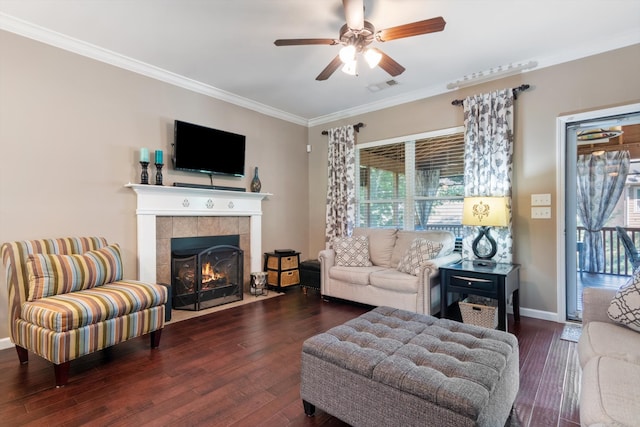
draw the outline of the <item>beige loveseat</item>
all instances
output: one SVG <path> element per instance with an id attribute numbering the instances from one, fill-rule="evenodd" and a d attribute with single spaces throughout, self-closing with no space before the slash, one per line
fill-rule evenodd
<path id="1" fill-rule="evenodd" d="M 580 417 L 582 426 L 640 426 L 640 333 L 609 319 L 607 311 L 616 293 L 616 289 L 592 288 L 585 288 L 583 294 L 583 329 L 578 345 L 579 360 L 582 370 L 580 401 Z"/>
<path id="2" fill-rule="evenodd" d="M 374 306 L 388 306 L 418 313 L 435 314 L 440 310 L 439 267 L 459 261 L 461 257 L 460 253 L 454 252 L 455 240 L 453 233 L 445 231 L 406 231 L 394 229 L 356 228 L 353 233 L 354 237 L 366 237 L 368 244 L 368 256 L 371 266 L 345 266 L 336 261 L 336 249 L 326 249 L 319 252 L 319 258 L 321 265 L 321 292 L 322 296 L 338 298 Z M 398 271 L 398 266 L 402 263 L 417 237 L 442 246 L 432 259 L 424 260 L 414 274 Z"/>

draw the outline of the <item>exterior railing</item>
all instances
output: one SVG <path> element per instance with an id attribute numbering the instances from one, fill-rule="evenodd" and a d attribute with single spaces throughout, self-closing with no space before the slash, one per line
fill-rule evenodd
<path id="1" fill-rule="evenodd" d="M 457 238 L 462 238 L 463 227 L 462 225 L 450 224 L 429 224 L 423 229 L 428 230 L 449 231 L 453 233 Z"/>
<path id="2" fill-rule="evenodd" d="M 632 275 L 632 266 L 626 255 L 624 247 L 620 238 L 619 238 L 615 227 L 606 227 L 601 230 L 602 234 L 605 258 L 605 266 L 604 271 L 599 271 L 598 273 L 617 275 Z M 577 227 L 577 235 L 578 271 L 584 271 L 584 248 L 583 244 L 585 229 L 584 227 Z M 636 246 L 640 243 L 640 228 L 625 228 Z"/>
<path id="3" fill-rule="evenodd" d="M 596 273 L 600 273 L 625 276 L 632 274 L 633 270 L 631 264 L 626 255 L 621 239 L 619 238 L 615 227 L 606 227 L 601 230 L 605 256 L 605 269 Z M 585 272 L 584 268 L 585 262 L 584 244 L 583 244 L 585 229 L 584 227 L 577 227 L 577 251 L 578 257 L 577 270 Z M 453 232 L 457 239 L 457 246 L 461 246 L 461 241 L 463 229 L 462 225 L 445 224 L 441 225 L 430 224 L 425 227 L 428 230 L 441 230 Z M 638 248 L 640 246 L 640 228 L 625 228 Z"/>

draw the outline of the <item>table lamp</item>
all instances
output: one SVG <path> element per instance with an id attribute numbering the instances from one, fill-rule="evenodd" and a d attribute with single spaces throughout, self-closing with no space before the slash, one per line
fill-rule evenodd
<path id="1" fill-rule="evenodd" d="M 507 227 L 509 216 L 507 202 L 507 197 L 473 196 L 464 198 L 462 224 L 469 226 L 479 226 L 480 230 L 479 234 L 474 240 L 472 244 L 472 249 L 477 260 L 474 261 L 474 265 L 485 266 L 495 266 L 495 262 L 492 259 L 497 252 L 497 244 L 490 234 L 490 227 Z M 490 246 L 490 251 L 483 254 L 478 246 L 482 238 L 486 238 Z"/>

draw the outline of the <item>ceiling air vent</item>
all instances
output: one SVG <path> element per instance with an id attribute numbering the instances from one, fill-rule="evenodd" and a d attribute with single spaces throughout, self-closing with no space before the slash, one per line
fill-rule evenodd
<path id="1" fill-rule="evenodd" d="M 370 92 L 378 92 L 385 89 L 395 86 L 399 84 L 395 79 L 391 79 L 380 83 L 368 85 L 367 88 Z"/>

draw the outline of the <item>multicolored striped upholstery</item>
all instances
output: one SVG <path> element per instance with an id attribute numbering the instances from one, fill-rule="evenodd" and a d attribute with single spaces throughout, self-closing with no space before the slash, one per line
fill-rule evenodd
<path id="1" fill-rule="evenodd" d="M 28 260 L 38 254 L 81 255 L 91 251 L 98 251 L 89 256 L 98 262 L 104 262 L 105 251 L 113 250 L 103 237 L 71 237 L 67 238 L 11 242 L 3 244 L 0 251 L 7 274 L 12 341 L 17 345 L 31 351 L 56 364 L 60 364 L 107 347 L 163 328 L 165 304 L 167 300 L 167 290 L 164 286 L 129 280 L 120 280 L 87 289 L 55 295 L 29 301 L 29 277 Z M 101 265 L 99 274 L 111 278 L 122 278 L 122 266 L 111 263 Z M 66 271 L 63 267 L 58 273 Z"/>
<path id="2" fill-rule="evenodd" d="M 164 322 L 164 305 L 107 320 L 64 332 L 55 332 L 20 319 L 16 323 L 15 331 L 17 338 L 16 343 L 55 364 L 63 363 L 139 336 L 145 335 L 153 331 L 162 329 Z"/>
<path id="3" fill-rule="evenodd" d="M 84 290 L 96 287 L 122 279 L 123 269 L 119 246 L 115 244 L 81 254 L 64 255 L 60 254 L 29 254 L 27 261 L 27 266 L 29 281 L 29 291 L 28 302 L 49 296 Z"/>
<path id="4" fill-rule="evenodd" d="M 141 311 L 161 305 L 166 298 L 164 286 L 132 281 L 119 281 L 90 289 L 48 297 L 23 304 L 21 318 L 30 323 L 58 332 L 64 332 Z"/>

